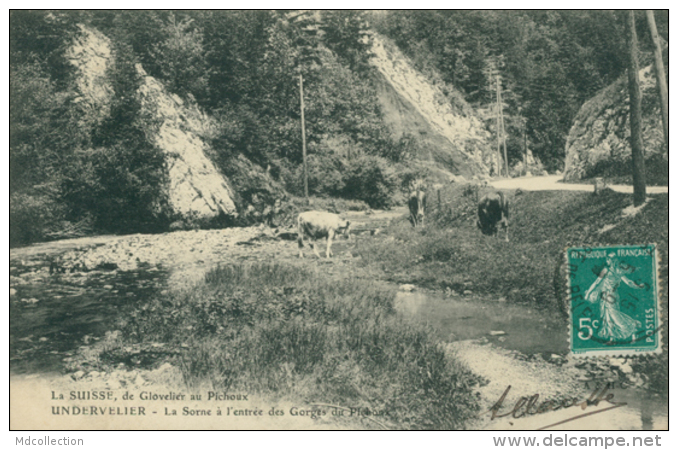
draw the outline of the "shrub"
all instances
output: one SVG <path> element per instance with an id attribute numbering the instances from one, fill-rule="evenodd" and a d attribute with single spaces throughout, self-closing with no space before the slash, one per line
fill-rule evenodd
<path id="1" fill-rule="evenodd" d="M 386 208 L 392 205 L 392 198 L 396 191 L 398 182 L 394 169 L 386 160 L 380 157 L 367 155 L 363 155 L 349 161 L 348 160 L 345 177 L 345 181 L 344 196 L 351 199 L 355 199 L 365 201 L 371 208 Z"/>
<path id="2" fill-rule="evenodd" d="M 48 232 L 49 227 L 53 225 L 63 213 L 63 208 L 50 196 L 43 194 L 13 193 L 10 197 L 10 247 L 13 247 L 39 241 L 44 240 Z"/>
<path id="3" fill-rule="evenodd" d="M 116 144 L 108 148 L 100 148 L 77 152 L 71 159 L 64 177 L 62 187 L 62 197 L 69 208 L 69 217 L 76 218 L 92 215 L 98 228 L 102 230 L 119 232 L 146 231 L 160 231 L 169 223 L 166 186 L 167 171 L 163 155 L 158 149 L 151 147 L 137 148 Z"/>
<path id="4" fill-rule="evenodd" d="M 341 195 L 345 187 L 345 183 L 344 164 L 339 158 L 333 155 L 317 154 L 312 154 L 307 157 L 308 165 L 308 189 L 310 195 L 337 197 Z M 290 182 L 290 191 L 297 195 L 303 195 L 304 191 L 303 184 L 303 175 L 304 177 L 303 165 L 299 165 L 293 172 Z"/>

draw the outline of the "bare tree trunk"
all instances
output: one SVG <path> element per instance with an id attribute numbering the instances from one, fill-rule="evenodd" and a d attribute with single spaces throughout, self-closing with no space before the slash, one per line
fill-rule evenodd
<path id="1" fill-rule="evenodd" d="M 502 157 L 501 156 L 501 146 L 500 131 L 501 127 L 500 118 L 500 105 L 499 82 L 499 74 L 497 74 L 496 79 L 496 84 L 497 106 L 497 175 L 501 176 Z"/>
<path id="2" fill-rule="evenodd" d="M 655 67 L 655 73 L 661 101 L 663 128 L 666 148 L 668 152 L 668 87 L 667 87 L 665 71 L 662 55 L 662 51 L 654 17 L 654 12 L 651 10 L 647 10 L 646 13 L 652 39 L 654 44 Z"/>
<path id="3" fill-rule="evenodd" d="M 523 158 L 524 166 L 524 174 L 526 177 L 528 171 L 527 144 L 526 127 L 526 123 L 524 123 L 523 126 L 523 132 L 524 154 Z"/>
<path id="4" fill-rule="evenodd" d="M 639 66 L 637 53 L 638 49 L 634 12 L 629 10 L 627 20 L 628 62 L 628 80 L 630 107 L 631 142 L 633 174 L 634 202 L 635 207 L 645 203 L 646 193 L 646 181 L 644 153 L 642 134 L 641 95 L 638 76 Z"/>
<path id="5" fill-rule="evenodd" d="M 300 96 L 301 118 L 302 140 L 302 145 L 304 180 L 304 194 L 306 199 L 306 203 L 309 204 L 308 181 L 308 168 L 307 164 L 306 143 L 305 130 L 304 107 L 303 82 L 303 77 L 301 73 L 299 75 Z"/>
<path id="6" fill-rule="evenodd" d="M 498 90 L 500 111 L 501 127 L 502 137 L 504 154 L 504 158 L 505 172 L 506 178 L 510 178 L 507 154 L 506 141 L 506 136 L 504 120 L 503 113 L 503 102 L 501 98 L 501 86 L 500 84 Z"/>

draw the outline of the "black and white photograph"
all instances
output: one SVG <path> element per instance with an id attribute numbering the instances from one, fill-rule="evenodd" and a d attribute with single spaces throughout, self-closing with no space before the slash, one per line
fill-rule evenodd
<path id="1" fill-rule="evenodd" d="M 413 10 L 11 9 L 9 15 L 9 428 L 16 445 L 64 445 L 46 431 L 133 430 L 491 430 L 496 448 L 511 431 L 540 431 L 536 445 L 551 446 L 565 429 L 571 446 L 592 446 L 583 430 L 642 432 L 658 446 L 669 427 L 668 186 L 668 10 Z M 637 446 L 632 434 L 616 434 L 615 445 Z"/>

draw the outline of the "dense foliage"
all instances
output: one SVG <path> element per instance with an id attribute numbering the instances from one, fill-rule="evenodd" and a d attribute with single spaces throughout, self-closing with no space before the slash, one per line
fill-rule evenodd
<path id="1" fill-rule="evenodd" d="M 137 91 L 141 82 L 134 66 L 137 59 L 131 48 L 124 42 L 113 42 L 116 60 L 107 70 L 112 92 L 110 106 L 104 111 L 94 111 L 86 105 L 78 89 L 74 67 L 67 62 L 66 49 L 81 32 L 77 24 L 83 19 L 77 14 L 42 12 L 12 12 L 10 107 L 10 137 L 11 245 L 93 231 L 125 232 L 158 230 L 166 221 L 167 208 L 163 207 L 167 173 L 162 152 L 149 141 L 148 131 L 153 125 L 149 119 L 142 117 Z"/>
<path id="2" fill-rule="evenodd" d="M 391 37 L 415 62 L 421 69 L 430 66 L 438 70 L 445 81 L 463 91 L 466 99 L 477 108 L 488 108 L 488 121 L 494 120 L 496 112 L 496 83 L 500 79 L 508 139 L 507 144 L 510 162 L 520 159 L 526 133 L 529 148 L 551 170 L 563 167 L 566 136 L 579 107 L 599 90 L 615 81 L 626 69 L 623 29 L 623 19 L 615 11 L 392 11 L 374 15 L 377 30 Z M 649 64 L 650 39 L 644 14 L 636 14 L 639 37 L 645 56 L 645 63 Z M 668 11 L 658 11 L 655 16 L 660 35 L 668 43 Z"/>
<path id="3" fill-rule="evenodd" d="M 562 167 L 566 134 L 581 103 L 619 76 L 625 68 L 618 17 L 607 11 L 166 11 L 105 11 L 13 11 L 10 16 L 10 179 L 13 245 L 46 238 L 59 223 L 81 224 L 108 231 L 131 231 L 162 228 L 168 221 L 163 186 L 167 174 L 160 153 L 147 136 L 155 124 L 141 115 L 135 90 L 138 85 L 137 63 L 183 100 L 197 104 L 217 120 L 217 130 L 210 138 L 213 158 L 226 174 L 228 162 L 242 155 L 260 167 L 293 195 L 302 194 L 299 80 L 303 77 L 307 142 L 311 175 L 311 195 L 341 196 L 379 207 L 391 205 L 403 180 L 401 175 L 417 141 L 410 136 L 395 140 L 383 122 L 370 63 L 370 29 L 390 36 L 424 72 L 434 71 L 485 116 L 487 127 L 494 129 L 496 75 L 502 80 L 510 162 L 519 161 L 525 141 L 549 170 Z M 74 70 L 65 53 L 82 29 L 80 25 L 90 26 L 110 38 L 116 61 L 108 72 L 113 92 L 110 111 L 90 111 L 83 107 Z M 668 14 L 656 15 L 660 33 L 668 41 Z M 639 15 L 640 41 L 649 44 L 643 15 Z"/>

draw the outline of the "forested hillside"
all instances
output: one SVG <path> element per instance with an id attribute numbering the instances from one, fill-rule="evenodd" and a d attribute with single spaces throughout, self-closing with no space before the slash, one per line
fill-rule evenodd
<path id="1" fill-rule="evenodd" d="M 414 60 L 420 70 L 435 68 L 445 81 L 461 91 L 466 101 L 485 115 L 488 126 L 494 132 L 497 76 L 502 86 L 502 98 L 508 138 L 507 147 L 510 162 L 520 160 L 524 142 L 550 171 L 563 169 L 567 134 L 579 109 L 583 103 L 614 82 L 626 71 L 626 55 L 623 14 L 618 11 L 542 11 L 397 11 L 376 14 L 373 25 L 377 30 L 393 39 L 399 47 Z M 636 15 L 642 67 L 651 62 L 651 42 L 644 12 Z M 668 45 L 668 11 L 655 11 L 659 35 Z"/>
<path id="2" fill-rule="evenodd" d="M 549 171 L 563 170 L 566 136 L 581 105 L 624 73 L 623 29 L 615 13 L 602 11 L 140 11 L 12 11 L 10 17 L 10 240 L 12 245 L 91 233 L 161 232 L 176 223 L 180 227 L 238 225 L 277 201 L 303 195 L 299 74 L 303 76 L 310 193 L 314 196 L 346 198 L 378 209 L 402 202 L 402 189 L 415 176 L 471 177 L 496 173 L 496 83 L 502 84 L 509 165 L 520 163 L 525 144 Z M 668 42 L 668 13 L 656 14 L 660 33 Z M 639 14 L 640 40 L 648 56 L 647 28 Z M 87 36 L 95 36 L 107 45 L 90 45 Z"/>

